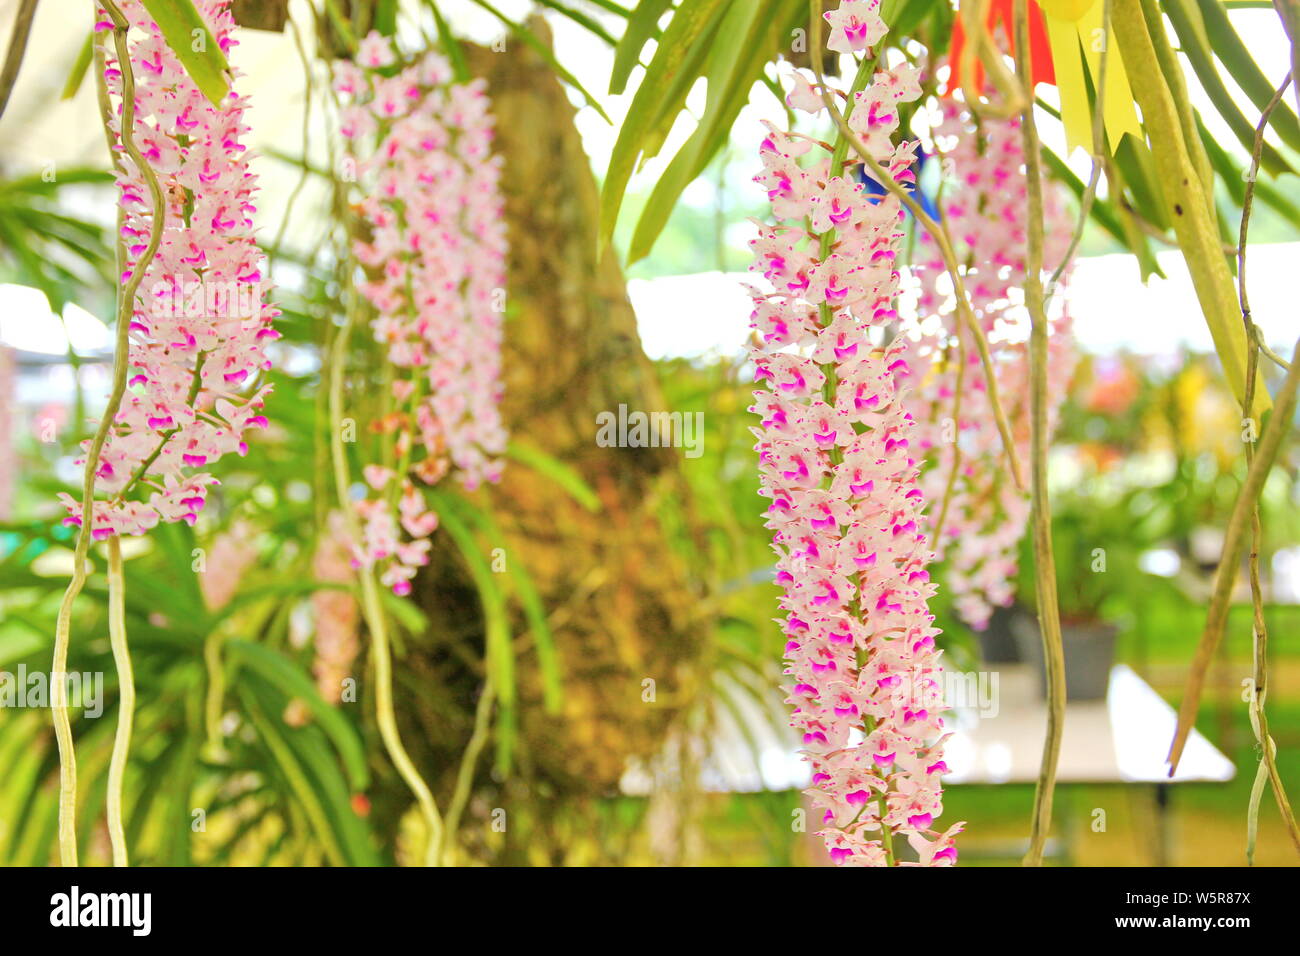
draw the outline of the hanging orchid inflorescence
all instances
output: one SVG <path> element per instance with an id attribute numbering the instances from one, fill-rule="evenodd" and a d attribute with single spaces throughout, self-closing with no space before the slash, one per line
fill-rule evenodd
<path id="1" fill-rule="evenodd" d="M 921 485 L 933 507 L 930 519 L 944 523 L 933 531 L 937 558 L 945 562 L 944 586 L 953 592 L 956 612 L 972 627 L 984 629 L 993 608 L 1012 602 L 1018 566 L 1018 546 L 1027 525 L 1030 507 L 1028 492 L 1017 489 L 1006 467 L 1006 458 L 974 341 L 958 319 L 950 276 L 932 239 L 923 232 L 911 267 L 920 284 L 915 327 L 909 329 L 918 358 L 914 363 L 926 387 L 914 393 L 909 404 L 919 423 L 918 448 L 930 458 Z M 963 107 L 949 100 L 932 132 L 944 158 L 943 215 L 975 317 L 988 340 L 998 384 L 1022 461 L 1030 453 L 1028 318 L 1023 302 L 1028 202 L 1020 121 L 984 118 L 976 125 Z M 1049 331 L 1049 430 L 1053 425 L 1075 363 L 1070 317 L 1064 297 Z M 1046 261 L 1059 264 L 1068 253 L 1074 224 L 1058 187 L 1044 192 L 1043 214 Z"/>
<path id="2" fill-rule="evenodd" d="M 246 430 L 268 426 L 261 410 L 270 385 L 257 382 L 270 363 L 264 348 L 279 335 L 271 326 L 279 311 L 269 304 L 253 224 L 256 177 L 250 172 L 243 117 L 246 101 L 232 91 L 219 108 L 211 105 L 185 71 L 140 0 L 122 0 L 118 6 L 131 25 L 131 68 L 136 81 L 133 139 L 149 168 L 142 170 L 121 143 L 122 65 L 111 55 L 106 59 L 105 80 L 116 113 L 108 120 L 113 136 L 124 257 L 122 282 L 127 284 L 148 248 L 154 213 L 147 177 L 157 177 L 165 202 L 161 242 L 138 287 L 129 327 L 129 387 L 99 455 L 95 489 L 106 497 L 94 502 L 91 530 L 96 541 L 115 535 L 141 535 L 161 521 L 194 523 L 217 479 L 205 470 L 228 453 L 246 454 Z M 236 45 L 228 0 L 199 0 L 196 6 L 223 52 Z M 82 502 L 61 493 L 70 525 L 82 524 Z M 112 30 L 112 20 L 101 11 L 96 30 Z"/>
<path id="3" fill-rule="evenodd" d="M 923 529 L 924 496 L 918 484 L 917 425 L 905 401 L 906 343 L 883 344 L 885 327 L 895 324 L 904 215 L 897 197 L 868 193 L 858 178 L 860 163 L 843 149 L 770 127 L 760 151 L 764 169 L 756 179 L 767 189 L 777 225 L 759 225 L 755 267 L 773 287 L 770 293 L 752 287 L 755 377 L 768 387 L 755 392 L 761 480 L 783 594 L 789 703 L 812 770 L 811 798 L 820 816 L 821 833 L 835 863 L 849 865 L 895 864 L 893 836 L 905 834 L 922 865 L 947 865 L 957 859 L 953 841 L 960 824 L 941 834 L 931 828 L 942 810 L 944 704 L 927 566 L 932 558 Z M 900 104 L 920 97 L 917 68 L 903 64 L 876 72 L 869 85 L 846 103 L 847 123 L 866 149 L 899 183 L 912 184 L 917 142 L 894 143 Z M 867 54 L 886 34 L 876 0 L 850 0 L 826 17 L 832 26 L 828 46 L 839 53 Z M 804 76 L 797 76 L 789 105 L 820 115 L 825 102 Z"/>
<path id="4" fill-rule="evenodd" d="M 312 667 L 321 696 L 332 703 L 339 703 L 347 679 L 353 674 L 355 661 L 360 651 L 360 609 L 353 593 L 344 587 L 325 587 L 313 592 L 311 597 L 315 626 L 313 641 L 315 656 Z M 347 540 L 347 532 L 340 512 L 334 511 L 328 517 L 328 534 L 321 536 L 312 560 L 313 573 L 317 580 L 326 584 L 347 585 L 353 577 Z"/>
<path id="5" fill-rule="evenodd" d="M 342 133 L 350 141 L 364 195 L 357 208 L 363 233 L 354 240 L 353 253 L 367 276 L 360 289 L 376 312 L 371 327 L 392 368 L 391 411 L 371 426 L 391 444 L 385 461 L 365 466 L 365 479 L 374 494 L 357 504 L 364 539 L 353 548 L 355 565 L 377 568 L 383 583 L 399 594 L 408 593 L 416 568 L 428 562 L 429 539 L 438 522 L 412 478 L 432 486 L 453 469 L 467 488 L 498 479 L 507 437 L 499 416 L 501 348 L 506 249 L 503 203 L 499 190 L 500 159 L 491 153 L 493 126 L 483 80 L 456 84 L 448 60 L 434 51 L 399 69 L 390 41 L 373 33 L 362 41 L 355 61 L 335 64 L 335 89 L 350 101 L 342 116 Z"/>

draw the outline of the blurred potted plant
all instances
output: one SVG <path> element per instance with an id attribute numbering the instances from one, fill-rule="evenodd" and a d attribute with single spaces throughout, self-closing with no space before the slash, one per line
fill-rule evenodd
<path id="1" fill-rule="evenodd" d="M 1139 569 L 1138 555 L 1156 543 L 1144 541 L 1147 535 L 1141 508 L 1132 491 L 1114 494 L 1091 490 L 1105 483 L 1091 482 L 1071 492 L 1056 495 L 1053 501 L 1053 542 L 1066 674 L 1067 699 L 1076 701 L 1104 699 L 1115 656 L 1118 618 L 1129 608 L 1148 576 Z M 1018 615 L 1012 623 L 1024 660 L 1034 663 L 1045 693 L 1046 680 L 1041 639 L 1036 613 Z M 1028 608 L 1035 608 L 1032 576 L 1022 569 L 1030 566 L 1027 557 L 1022 563 L 1020 591 Z"/>
<path id="2" fill-rule="evenodd" d="M 1032 609 L 1027 609 L 1018 602 L 1007 606 L 1000 606 L 993 609 L 985 628 L 974 632 L 979 646 L 981 660 L 985 665 L 1016 663 L 1022 663 L 1026 660 L 1017 634 L 1023 620 L 1028 618 L 1031 627 L 1033 614 Z"/>

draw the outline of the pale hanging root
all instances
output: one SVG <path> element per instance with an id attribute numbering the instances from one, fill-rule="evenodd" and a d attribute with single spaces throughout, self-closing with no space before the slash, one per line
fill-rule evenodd
<path id="1" fill-rule="evenodd" d="M 51 679 L 51 704 L 60 762 L 59 829 L 58 827 L 61 866 L 76 867 L 78 862 L 75 822 L 77 794 L 77 774 L 75 753 L 67 701 L 67 687 L 64 677 L 67 669 L 71 608 L 85 581 L 86 548 L 83 544 L 86 534 L 79 536 L 75 552 L 73 577 L 64 595 L 57 619 Z M 90 523 L 87 516 L 83 523 Z"/>
<path id="2" fill-rule="evenodd" d="M 1047 317 L 1042 279 L 1043 261 L 1043 221 L 1042 166 L 1032 98 L 1027 95 L 1021 123 L 1027 176 L 1028 210 L 1025 280 L 1025 303 L 1031 319 L 1030 371 L 1031 375 L 1031 483 L 1035 577 L 1039 621 L 1048 680 L 1048 721 L 1039 778 L 1036 786 L 1030 845 L 1023 862 L 1027 866 L 1040 866 L 1050 828 L 1055 781 L 1061 748 L 1066 702 L 1065 668 L 1058 602 L 1047 481 L 1048 422 L 1047 417 Z M 1017 0 L 1014 14 L 1019 79 L 1028 94 L 1032 83 L 1027 0 Z"/>
<path id="3" fill-rule="evenodd" d="M 393 700 L 393 686 L 391 654 L 384 616 L 379 601 L 379 591 L 373 572 L 366 568 L 361 575 L 362 592 L 368 627 L 371 633 L 375 670 L 377 719 L 383 741 L 391 759 L 417 800 L 429 831 L 425 859 L 425 866 L 439 866 L 443 839 L 443 823 L 431 791 L 405 749 L 397 725 Z"/>
<path id="4" fill-rule="evenodd" d="M 1248 572 L 1253 606 L 1254 676 L 1249 711 L 1252 729 L 1261 750 L 1261 757 L 1248 805 L 1247 824 L 1247 862 L 1253 866 L 1258 826 L 1258 814 L 1266 782 L 1271 784 L 1280 814 L 1296 849 L 1300 852 L 1300 829 L 1277 767 L 1276 746 L 1270 734 L 1265 705 L 1269 683 L 1268 666 L 1268 634 L 1263 607 L 1263 597 L 1259 569 L 1259 554 L 1262 542 L 1262 531 L 1258 500 L 1251 511 L 1251 538 L 1248 555 Z M 1244 416 L 1250 417 L 1250 410 L 1254 405 L 1254 391 L 1262 337 L 1252 318 L 1247 292 L 1246 275 L 1248 235 L 1255 186 L 1261 160 L 1265 130 L 1272 114 L 1281 101 L 1293 78 L 1289 72 L 1263 112 L 1257 126 L 1243 201 L 1238 243 L 1238 293 L 1247 341 L 1247 379 L 1242 407 Z M 1254 460 L 1253 443 L 1245 442 L 1245 456 L 1248 469 Z"/>
<path id="5" fill-rule="evenodd" d="M 463 812 L 468 802 L 475 764 L 487 741 L 492 707 L 495 697 L 494 680 L 489 676 L 478 701 L 472 734 L 462 758 L 452 799 L 448 811 L 441 846 L 435 849 L 438 859 L 445 865 L 450 865 L 452 848 Z"/>
<path id="6" fill-rule="evenodd" d="M 110 640 L 119 682 L 119 706 L 118 721 L 108 776 L 107 803 L 108 827 L 114 866 L 123 867 L 129 865 L 122 810 L 123 779 L 128 759 L 132 730 L 135 701 L 135 688 L 126 632 L 124 606 L 125 586 L 120 539 L 116 534 L 108 542 L 109 626 Z"/>
<path id="7" fill-rule="evenodd" d="M 73 603 L 84 587 L 93 520 L 94 485 L 100 454 L 125 393 L 128 361 L 128 334 L 136 293 L 161 242 L 165 216 L 165 201 L 158 180 L 134 142 L 135 86 L 126 37 L 129 23 L 112 0 L 102 0 L 114 25 L 112 33 L 122 75 L 123 93 L 120 140 L 146 179 L 153 203 L 153 216 L 149 241 L 119 299 L 118 308 L 112 390 L 87 456 L 83 479 L 81 523 L 74 551 L 72 578 L 64 594 L 57 617 L 52 672 L 52 710 L 60 761 L 59 840 L 61 865 L 78 866 L 76 827 L 77 769 L 65 684 Z"/>
<path id="8" fill-rule="evenodd" d="M 402 744 L 394 710 L 391 655 L 385 619 L 373 570 L 363 567 L 358 574 L 362 595 L 362 614 L 371 636 L 376 675 L 376 717 L 387 753 L 416 799 L 428 831 L 425 866 L 439 866 L 444 826 L 435 798 Z M 358 309 L 357 293 L 352 278 L 358 263 L 349 255 L 344 258 L 349 297 L 343 324 L 336 333 L 329 349 L 329 376 L 328 407 L 331 433 L 330 448 L 333 473 L 340 508 L 350 539 L 361 541 L 362 533 L 348 492 L 351 482 L 342 436 L 344 368 L 348 344 Z M 338 208 L 346 210 L 348 204 L 336 193 Z"/>
<path id="9" fill-rule="evenodd" d="M 425 866 L 438 866 L 443 839 L 443 824 L 435 798 L 402 744 L 394 709 L 391 652 L 378 586 L 372 569 L 363 567 L 359 573 L 363 615 L 371 636 L 376 680 L 376 715 L 382 739 L 392 762 L 416 798 L 428 831 Z M 359 542 L 361 533 L 348 493 L 350 482 L 348 466 L 342 439 L 343 368 L 355 310 L 355 300 L 350 304 L 343 327 L 339 329 L 331 350 L 329 405 L 331 428 L 331 448 L 335 481 L 342 513 L 351 537 Z"/>

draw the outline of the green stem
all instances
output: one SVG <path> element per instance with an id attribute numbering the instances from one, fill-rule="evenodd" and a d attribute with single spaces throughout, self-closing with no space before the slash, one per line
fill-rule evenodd
<path id="1" fill-rule="evenodd" d="M 1033 110 L 1027 0 L 1016 0 L 1014 15 L 1017 52 L 1017 71 L 1027 96 L 1021 124 L 1025 158 L 1028 207 L 1024 297 L 1031 320 L 1030 361 L 1031 393 L 1031 487 L 1036 595 L 1048 680 L 1048 719 L 1040 772 L 1036 787 L 1029 849 L 1023 862 L 1028 866 L 1040 866 L 1050 826 L 1055 783 L 1063 731 L 1066 699 L 1064 661 L 1057 596 L 1047 475 L 1048 416 L 1047 411 L 1047 350 L 1048 328 L 1042 279 L 1044 234 L 1041 154 Z"/>
<path id="2" fill-rule="evenodd" d="M 22 0 L 17 10 L 9 46 L 3 68 L 0 68 L 0 116 L 3 115 L 23 61 L 28 40 L 37 5 L 37 0 Z"/>
<path id="3" fill-rule="evenodd" d="M 126 497 L 148 474 L 148 470 L 159 456 L 169 440 L 181 430 L 178 426 L 162 433 L 160 440 L 153 450 L 141 463 L 115 497 L 115 501 L 124 501 Z M 190 387 L 186 400 L 186 406 L 194 406 L 202 386 L 202 373 L 207 353 L 201 351 L 197 356 Z"/>
<path id="4" fill-rule="evenodd" d="M 495 689 L 490 673 L 476 708 L 473 731 L 462 758 L 452 799 L 448 810 L 442 846 L 437 849 L 437 857 L 445 866 L 451 862 L 448 856 L 459 827 L 459 822 L 469 798 L 475 764 L 488 739 L 492 705 L 495 699 Z"/>
<path id="5" fill-rule="evenodd" d="M 1150 143 L 1163 204 L 1188 267 L 1199 302 L 1235 398 L 1240 401 L 1245 395 L 1246 338 L 1241 326 L 1237 296 L 1217 228 L 1215 210 L 1208 204 L 1195 147 L 1199 140 L 1187 143 L 1175 95 L 1166 82 L 1141 0 L 1112 0 L 1113 30 L 1129 75 L 1141 78 L 1132 86 Z M 1268 393 L 1260 388 L 1255 393 L 1255 414 L 1267 409 Z"/>
<path id="6" fill-rule="evenodd" d="M 110 641 L 119 683 L 119 705 L 118 720 L 109 770 L 107 790 L 107 819 L 114 866 L 128 867 L 128 854 L 122 812 L 123 779 L 128 761 L 136 695 L 125 624 L 124 600 L 125 588 L 120 537 L 115 535 L 108 540 L 109 628 Z"/>
<path id="7" fill-rule="evenodd" d="M 885 821 L 888 810 L 886 795 L 882 792 L 878 798 L 878 802 L 882 835 L 882 846 L 885 853 L 887 866 L 895 866 L 896 862 L 893 844 L 893 837 L 892 828 Z"/>

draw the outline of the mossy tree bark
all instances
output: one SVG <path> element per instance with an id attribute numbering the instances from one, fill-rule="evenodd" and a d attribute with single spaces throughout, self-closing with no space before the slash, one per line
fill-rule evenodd
<path id="1" fill-rule="evenodd" d="M 541 594 L 555 637 L 565 687 L 560 714 L 544 712 L 535 643 L 521 614 L 511 620 L 518 679 L 520 735 L 516 772 L 507 784 L 490 779 L 490 747 L 477 767 L 478 800 L 472 800 L 461 831 L 471 848 L 484 838 L 491 809 L 501 806 L 508 814 L 505 858 L 515 862 L 560 862 L 576 853 L 616 853 L 609 846 L 574 850 L 573 842 L 603 842 L 583 807 L 591 799 L 615 794 L 628 758 L 658 754 L 675 716 L 695 694 L 695 666 L 708 632 L 694 611 L 700 596 L 680 553 L 685 545 L 661 521 L 658 503 L 687 495 L 675 449 L 599 447 L 597 415 L 625 404 L 630 410 L 665 411 L 653 366 L 641 346 L 621 267 L 613 251 L 597 252 L 598 193 L 566 93 L 539 55 L 513 40 L 505 52 L 466 47 L 472 74 L 486 78 L 496 120 L 510 242 L 506 337 L 504 415 L 513 438 L 575 468 L 599 496 L 599 510 L 588 511 L 556 483 L 511 460 L 500 485 L 483 492 L 501 529 L 506 560 L 524 563 Z M 475 697 L 483 684 L 483 630 L 478 598 L 448 536 L 439 534 L 435 556 L 416 593 L 432 621 L 430 647 L 412 650 L 399 678 L 412 751 L 446 796 L 472 726 Z M 567 823 L 562 804 L 578 811 L 576 832 Z M 646 679 L 654 681 L 653 700 L 647 700 Z"/>

